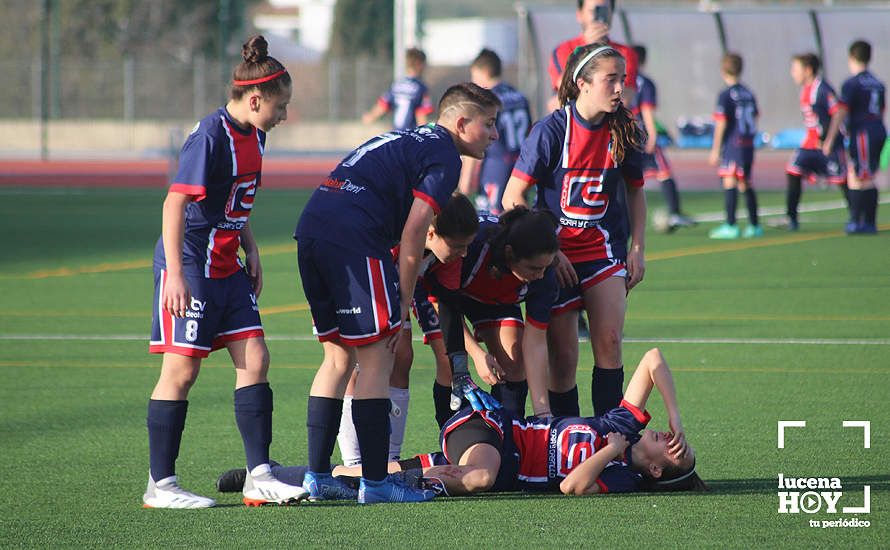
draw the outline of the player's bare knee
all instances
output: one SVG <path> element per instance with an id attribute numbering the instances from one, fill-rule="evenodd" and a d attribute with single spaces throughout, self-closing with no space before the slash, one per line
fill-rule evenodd
<path id="1" fill-rule="evenodd" d="M 490 489 L 494 484 L 496 475 L 490 470 L 486 468 L 478 468 L 475 469 L 464 477 L 464 484 L 468 491 L 473 492 L 481 492 Z"/>

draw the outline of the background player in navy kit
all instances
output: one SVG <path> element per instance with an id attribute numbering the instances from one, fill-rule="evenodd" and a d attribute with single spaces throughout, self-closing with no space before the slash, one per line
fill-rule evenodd
<path id="1" fill-rule="evenodd" d="M 281 503 L 304 498 L 306 491 L 277 481 L 269 471 L 269 450 L 272 434 L 272 393 L 267 380 L 269 358 L 256 301 L 262 289 L 262 270 L 255 240 L 248 221 L 260 179 L 266 132 L 284 120 L 292 89 L 291 78 L 280 62 L 268 56 L 266 40 L 256 35 L 243 46 L 243 61 L 235 68 L 229 103 L 198 123 L 182 147 L 178 172 L 164 202 L 162 230 L 154 255 L 155 292 L 150 352 L 163 354 L 162 372 L 149 400 L 147 422 L 149 436 L 150 476 L 144 499 L 145 507 L 170 508 L 198 508 L 212 506 L 215 501 L 181 490 L 174 472 L 188 405 L 187 394 L 198 376 L 201 362 L 212 350 L 226 347 L 235 365 L 235 415 L 247 455 L 248 480 L 244 492 L 245 504 Z M 238 255 L 239 247 L 245 251 L 246 267 Z"/>
<path id="2" fill-rule="evenodd" d="M 848 147 L 851 163 L 848 172 L 850 219 L 845 229 L 847 233 L 872 234 L 877 232 L 876 219 L 878 192 L 874 182 L 874 177 L 879 165 L 880 155 L 886 141 L 887 133 L 883 121 L 885 105 L 885 85 L 867 69 L 871 58 L 871 47 L 869 43 L 861 40 L 853 43 L 849 48 L 848 67 L 853 76 L 845 81 L 841 88 L 841 111 L 846 118 L 846 126 L 849 142 Z M 823 151 L 826 155 L 832 150 L 839 133 L 839 121 L 833 121 L 823 144 Z"/>
<path id="3" fill-rule="evenodd" d="M 467 365 L 467 356 L 472 357 L 478 375 L 492 387 L 491 394 L 516 417 L 524 417 L 525 402 L 531 386 L 535 413 L 547 410 L 547 382 L 546 377 L 547 345 L 546 334 L 558 288 L 553 265 L 559 247 L 553 215 L 548 211 L 532 211 L 520 206 L 498 217 L 480 216 L 480 231 L 461 264 L 451 264 L 425 278 L 425 283 L 439 303 L 439 313 L 446 350 L 454 364 Z M 444 423 L 457 408 L 456 401 L 443 396 L 435 402 L 437 420 Z M 459 286 L 455 289 L 449 288 L 445 281 L 459 269 Z M 466 329 L 464 316 L 473 324 L 473 334 Z M 522 315 L 521 302 L 525 302 L 525 323 Z M 526 376 L 539 374 L 527 384 Z M 485 403 L 473 403 L 475 409 Z M 479 342 L 485 343 L 487 351 L 481 347 Z"/>
<path id="4" fill-rule="evenodd" d="M 737 54 L 728 52 L 721 61 L 721 76 L 727 86 L 719 95 L 714 114 L 715 123 L 714 138 L 709 159 L 710 165 L 719 165 L 718 173 L 722 179 L 725 197 L 726 222 L 709 232 L 710 239 L 754 238 L 763 236 L 763 228 L 759 225 L 757 200 L 751 179 L 751 174 L 754 155 L 754 139 L 757 131 L 756 122 L 758 110 L 753 93 L 739 82 L 743 64 L 742 58 Z M 742 233 L 736 223 L 736 208 L 739 190 L 744 193 L 749 219 L 749 224 Z"/>
<path id="5" fill-rule="evenodd" d="M 396 81 L 386 93 L 379 97 L 374 107 L 362 116 L 362 121 L 367 124 L 375 121 L 388 112 L 393 111 L 393 129 L 398 130 L 411 129 L 427 123 L 427 117 L 433 112 L 433 108 L 426 85 L 422 80 L 423 72 L 426 66 L 426 56 L 424 52 L 416 48 L 412 48 L 406 51 L 406 77 Z"/>
<path id="6" fill-rule="evenodd" d="M 668 218 L 666 226 L 668 230 L 695 225 L 692 219 L 682 214 L 679 195 L 670 165 L 662 148 L 657 144 L 658 133 L 655 115 L 657 104 L 657 92 L 654 82 L 641 72 L 646 62 L 647 54 L 646 48 L 641 45 L 635 45 L 633 49 L 637 55 L 640 69 L 637 75 L 636 82 L 637 93 L 631 110 L 637 117 L 647 134 L 643 160 L 644 178 L 655 178 L 659 181 L 664 198 L 668 208 Z"/>
<path id="7" fill-rule="evenodd" d="M 810 183 L 814 183 L 817 176 L 825 177 L 829 183 L 838 185 L 846 199 L 847 195 L 847 166 L 842 140 L 836 140 L 828 155 L 824 154 L 822 150 L 823 139 L 831 126 L 832 119 L 837 118 L 835 125 L 839 125 L 844 116 L 842 105 L 838 100 L 832 87 L 819 76 L 821 63 L 819 57 L 812 53 L 796 55 L 792 58 L 790 73 L 795 83 L 801 87 L 800 98 L 800 105 L 806 129 L 805 137 L 786 167 L 787 180 L 786 201 L 787 227 L 791 232 L 799 229 L 798 208 L 802 191 L 802 178 L 806 177 Z"/>
<path id="8" fill-rule="evenodd" d="M 452 289 L 459 287 L 459 268 L 462 256 L 466 255 L 468 245 L 474 240 L 479 228 L 477 213 L 467 197 L 455 192 L 436 217 L 426 234 L 424 262 L 414 296 L 413 311 L 422 330 L 424 343 L 429 345 L 434 354 L 436 367 L 436 379 L 433 389 L 434 401 L 440 392 L 439 387 L 445 388 L 446 401 L 450 395 L 452 375 L 436 311 L 421 280 L 453 263 L 458 266 L 457 273 L 450 273 L 443 284 Z M 391 432 L 389 446 L 389 461 L 399 460 L 405 433 L 409 402 L 409 376 L 414 357 L 410 321 L 402 326 L 403 334 L 396 345 L 393 370 L 390 379 L 389 395 L 392 406 L 390 413 Z M 355 376 L 353 374 L 346 391 L 337 440 L 343 462 L 347 466 L 361 464 L 361 457 L 356 433 L 352 418 L 352 404 Z M 393 250 L 393 258 L 397 263 L 399 246 Z M 350 357 L 344 351 L 343 361 L 348 361 Z"/>
<path id="9" fill-rule="evenodd" d="M 307 420 L 310 474 L 305 485 L 314 498 L 354 497 L 331 477 L 330 457 L 339 428 L 345 387 L 354 361 L 332 362 L 328 358 L 348 352 L 361 366 L 354 386 L 353 417 L 361 452 L 364 475 L 358 497 L 360 502 L 428 499 L 433 495 L 398 487 L 386 477 L 388 442 L 390 408 L 388 388 L 393 362 L 393 352 L 402 324 L 409 314 L 424 251 L 425 236 L 435 214 L 441 209 L 457 186 L 461 154 L 482 158 L 488 145 L 498 137 L 495 124 L 499 100 L 489 91 L 469 83 L 449 87 L 440 102 L 438 124 L 378 135 L 349 154 L 312 195 L 302 213 L 295 232 L 301 281 L 325 355 L 310 392 Z M 398 270 L 389 250 L 400 243 Z"/>
<path id="10" fill-rule="evenodd" d="M 550 360 L 550 408 L 554 415 L 579 415 L 578 394 L 575 377 L 578 363 L 577 319 L 580 308 L 586 310 L 590 323 L 590 337 L 595 360 L 591 391 L 595 414 L 604 414 L 620 402 L 623 377 L 621 350 L 627 293 L 644 278 L 646 209 L 641 163 L 642 134 L 631 112 L 620 102 L 626 70 L 622 54 L 607 44 L 592 44 L 578 49 L 571 57 L 558 94 L 563 108 L 535 124 L 523 147 L 504 196 L 504 208 L 526 204 L 525 190 L 537 185 L 538 208 L 548 208 L 558 217 L 561 251 L 556 276 L 562 287 L 548 332 Z"/>
<path id="11" fill-rule="evenodd" d="M 483 49 L 470 65 L 471 82 L 491 90 L 500 100 L 502 104 L 497 121 L 499 140 L 490 146 L 481 164 L 473 159 L 465 159 L 461 176 L 460 191 L 469 197 L 479 192 L 476 203 L 480 210 L 488 210 L 495 214 L 501 212 L 502 196 L 514 164 L 519 155 L 520 148 L 531 127 L 531 118 L 528 101 L 519 91 L 501 80 L 502 66 L 500 57 L 493 50 Z"/>

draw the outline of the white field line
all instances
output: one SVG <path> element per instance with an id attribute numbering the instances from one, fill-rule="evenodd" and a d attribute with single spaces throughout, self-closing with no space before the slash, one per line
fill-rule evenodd
<path id="1" fill-rule="evenodd" d="M 813 212 L 819 212 L 846 208 L 846 202 L 842 200 L 836 200 L 834 201 L 826 201 L 810 204 L 801 204 L 798 209 L 800 213 Z M 698 222 L 711 222 L 724 221 L 726 212 L 722 211 L 708 212 L 693 216 L 694 220 Z M 776 206 L 772 207 L 762 207 L 758 208 L 758 215 L 764 217 L 785 215 L 786 210 L 785 206 Z M 878 204 L 890 204 L 890 197 L 883 197 Z"/>
<path id="2" fill-rule="evenodd" d="M 836 345 L 863 345 L 890 346 L 890 339 L 854 339 L 832 338 L 677 338 L 633 337 L 622 340 L 626 343 L 677 344 L 755 345 L 804 345 L 808 346 L 819 345 L 831 346 Z M 65 335 L 43 334 L 0 334 L 0 341 L 148 341 L 147 335 Z M 316 341 L 315 337 L 311 335 L 277 336 L 267 334 L 266 339 L 270 341 Z M 420 341 L 421 337 L 415 337 L 414 341 Z"/>

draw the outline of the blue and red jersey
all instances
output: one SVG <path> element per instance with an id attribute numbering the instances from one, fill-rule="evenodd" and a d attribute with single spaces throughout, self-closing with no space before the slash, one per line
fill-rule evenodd
<path id="1" fill-rule="evenodd" d="M 434 110 L 429 97 L 427 87 L 420 79 L 413 77 L 406 77 L 393 83 L 390 89 L 378 98 L 378 103 L 388 111 L 393 111 L 393 129 L 398 130 L 408 130 L 417 127 L 417 116 L 421 114 L 428 115 Z"/>
<path id="2" fill-rule="evenodd" d="M 482 214 L 479 218 L 479 233 L 468 248 L 467 256 L 460 262 L 449 262 L 427 276 L 427 285 L 435 296 L 437 287 L 454 288 L 448 286 L 454 278 L 454 273 L 459 271 L 460 277 L 459 291 L 462 295 L 483 304 L 496 305 L 511 305 L 526 302 L 526 321 L 537 327 L 546 329 L 550 320 L 551 309 L 557 297 L 559 288 L 553 267 L 548 267 L 541 279 L 529 282 L 520 281 L 506 266 L 495 266 L 492 247 L 488 237 L 498 224 L 497 217 Z"/>
<path id="3" fill-rule="evenodd" d="M 604 259 L 625 260 L 629 233 L 628 210 L 625 185 L 639 187 L 643 186 L 642 153 L 629 147 L 620 166 L 616 164 L 611 152 L 612 142 L 609 119 L 598 125 L 590 125 L 578 113 L 573 101 L 535 124 L 523 147 L 512 174 L 528 184 L 538 186 L 537 207 L 551 210 L 558 218 L 560 247 L 572 263 L 586 262 Z"/>
<path id="4" fill-rule="evenodd" d="M 431 124 L 411 130 L 389 132 L 371 139 L 345 157 L 311 196 L 302 213 L 294 234 L 296 240 L 306 237 L 333 242 L 362 255 L 377 258 L 387 258 L 391 250 L 399 241 L 414 198 L 426 201 L 437 214 L 456 188 L 461 168 L 460 155 L 447 129 Z"/>
<path id="5" fill-rule="evenodd" d="M 867 70 L 846 80 L 841 87 L 841 101 L 848 107 L 847 129 L 850 135 L 854 135 L 860 131 L 872 127 L 883 127 L 883 118 L 885 107 L 885 85 Z"/>
<path id="6" fill-rule="evenodd" d="M 636 80 L 637 93 L 635 98 L 631 107 L 631 111 L 641 120 L 641 112 L 643 108 L 655 109 L 657 106 L 657 90 L 653 81 L 642 73 L 638 73 Z"/>
<path id="7" fill-rule="evenodd" d="M 560 482 L 579 465 L 608 444 L 607 436 L 611 431 L 623 434 L 630 444 L 622 457 L 609 463 L 596 481 L 602 493 L 638 491 L 642 477 L 630 468 L 633 446 L 640 438 L 639 432 L 645 428 L 651 418 L 649 414 L 623 400 L 620 406 L 599 417 L 558 417 L 548 420 L 530 418 L 529 420 L 512 419 L 512 438 L 520 454 L 517 478 L 521 487 L 529 490 L 558 491 Z"/>
<path id="8" fill-rule="evenodd" d="M 713 116 L 714 120 L 726 120 L 726 128 L 721 146 L 729 146 L 735 148 L 753 147 L 755 136 L 757 132 L 756 119 L 759 113 L 755 97 L 751 91 L 741 84 L 735 84 L 722 91 L 718 97 L 717 104 Z"/>
<path id="9" fill-rule="evenodd" d="M 253 127 L 243 129 L 236 124 L 224 107 L 199 122 L 188 137 L 180 152 L 178 172 L 168 191 L 192 196 L 193 201 L 186 206 L 183 251 L 183 270 L 186 274 L 202 276 L 206 278 L 226 278 L 244 267 L 238 255 L 241 230 L 247 222 L 253 206 L 255 195 L 261 183 L 261 168 L 266 135 L 263 131 Z M 154 266 L 164 269 L 166 263 L 162 237 L 157 243 L 154 256 Z"/>
<path id="10" fill-rule="evenodd" d="M 531 126 L 531 118 L 528 101 L 522 93 L 504 82 L 500 82 L 490 90 L 501 100 L 501 107 L 498 113 L 496 125 L 498 130 L 499 139 L 490 145 L 486 152 L 484 163 L 495 161 L 505 158 L 511 158 L 514 162 L 520 151 L 522 143 L 528 133 Z"/>
<path id="11" fill-rule="evenodd" d="M 587 45 L 587 41 L 583 33 L 559 44 L 552 52 L 548 70 L 553 90 L 558 90 L 567 61 L 576 48 Z M 616 50 L 624 57 L 626 66 L 626 76 L 623 86 L 635 89 L 639 64 L 637 54 L 632 48 L 620 43 L 608 41 L 609 46 Z"/>
<path id="12" fill-rule="evenodd" d="M 844 104 L 839 102 L 832 87 L 821 79 L 817 78 L 811 83 L 802 87 L 800 97 L 800 105 L 803 116 L 806 134 L 799 148 L 806 149 L 821 149 L 821 144 L 830 125 L 831 118 Z M 835 148 L 843 148 L 843 141 L 839 139 L 835 141 Z"/>

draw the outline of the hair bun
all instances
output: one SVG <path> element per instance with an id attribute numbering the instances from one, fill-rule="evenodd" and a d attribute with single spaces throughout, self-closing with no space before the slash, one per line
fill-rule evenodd
<path id="1" fill-rule="evenodd" d="M 259 63 L 268 58 L 268 43 L 262 35 L 256 35 L 248 40 L 242 47 L 242 57 L 246 63 Z"/>

